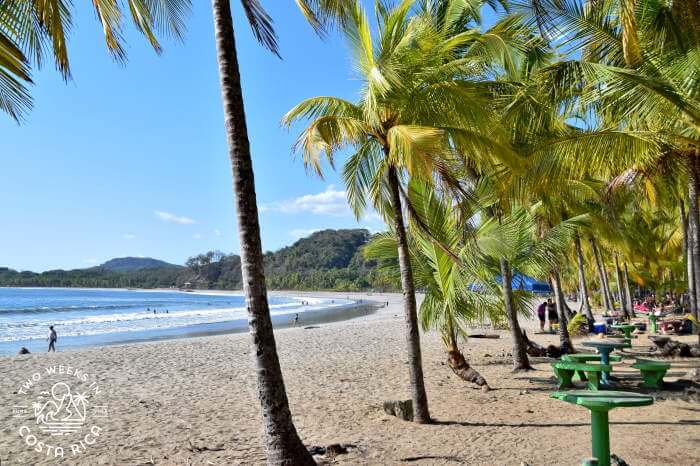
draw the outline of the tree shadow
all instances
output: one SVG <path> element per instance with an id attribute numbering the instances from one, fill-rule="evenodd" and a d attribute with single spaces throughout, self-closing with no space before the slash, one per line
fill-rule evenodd
<path id="1" fill-rule="evenodd" d="M 432 424 L 439 425 L 457 425 L 465 427 L 508 427 L 512 428 L 543 427 L 577 427 L 590 426 L 590 422 L 574 423 L 559 423 L 555 422 L 549 423 L 496 423 L 480 422 L 458 421 L 442 421 L 434 420 Z M 612 421 L 608 423 L 611 425 L 700 425 L 700 420 L 679 420 L 674 422 L 666 421 Z"/>
<path id="2" fill-rule="evenodd" d="M 405 462 L 414 462 L 426 460 L 436 460 L 451 461 L 459 463 L 464 463 L 465 459 L 460 457 L 448 455 L 426 455 L 424 456 L 420 456 L 401 458 L 400 461 Z"/>

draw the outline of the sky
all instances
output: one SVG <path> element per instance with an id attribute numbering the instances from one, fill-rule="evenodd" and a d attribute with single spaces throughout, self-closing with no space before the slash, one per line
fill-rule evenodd
<path id="1" fill-rule="evenodd" d="M 36 271 L 90 267 L 115 257 L 146 256 L 181 264 L 190 256 L 213 249 L 235 253 L 239 251 L 229 163 L 223 121 L 210 1 L 196 0 L 184 42 L 163 40 L 165 51 L 159 57 L 129 23 L 126 30 L 128 61 L 124 66 L 113 61 L 107 53 L 100 27 L 88 2 L 76 2 L 74 27 L 68 44 L 73 78 L 65 83 L 49 62 L 34 72 L 34 108 L 21 125 L 0 113 L 0 266 Z M 355 101 L 361 84 L 352 69 L 346 44 L 337 34 L 321 41 L 304 21 L 292 0 L 263 2 L 273 19 L 280 40 L 282 61 L 264 49 L 254 40 L 237 1 L 232 3 L 259 208 L 263 247 L 266 251 L 279 249 L 317 230 L 328 228 L 367 228 L 375 232 L 384 228 L 376 213 L 357 221 L 347 206 L 340 174 L 328 169 L 323 180 L 308 173 L 291 148 L 302 126 L 288 130 L 280 126 L 281 116 L 301 100 L 318 95 L 332 95 Z"/>

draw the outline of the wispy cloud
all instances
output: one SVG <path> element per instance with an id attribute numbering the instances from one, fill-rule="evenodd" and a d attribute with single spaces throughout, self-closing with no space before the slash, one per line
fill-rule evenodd
<path id="1" fill-rule="evenodd" d="M 301 238 L 306 237 L 318 231 L 321 231 L 318 229 L 293 229 L 289 231 L 290 236 L 291 236 L 297 239 Z"/>
<path id="2" fill-rule="evenodd" d="M 218 237 L 222 235 L 221 231 L 218 229 L 214 229 L 213 231 L 214 235 Z"/>
<path id="3" fill-rule="evenodd" d="M 87 258 L 89 259 L 84 259 L 83 262 L 87 264 L 97 264 L 99 262 L 98 259 L 92 258 Z"/>
<path id="4" fill-rule="evenodd" d="M 181 224 L 185 225 L 186 224 L 194 224 L 197 222 L 191 218 L 184 216 L 179 216 L 175 214 L 163 211 L 155 211 L 154 213 L 156 217 L 163 221 L 171 223 Z"/>
<path id="5" fill-rule="evenodd" d="M 336 190 L 335 185 L 329 185 L 325 191 L 314 194 L 308 194 L 298 197 L 276 202 L 269 203 L 261 205 L 260 210 L 264 212 L 299 213 L 305 212 L 318 215 L 346 216 L 347 215 L 353 215 L 346 201 L 346 192 L 343 190 Z"/>
<path id="6" fill-rule="evenodd" d="M 122 235 L 123 239 L 130 240 L 135 239 L 136 237 L 136 235 L 129 233 L 127 233 Z"/>
<path id="7" fill-rule="evenodd" d="M 197 240 L 202 238 L 202 235 L 199 233 L 197 233 L 192 236 L 193 239 L 197 239 Z"/>

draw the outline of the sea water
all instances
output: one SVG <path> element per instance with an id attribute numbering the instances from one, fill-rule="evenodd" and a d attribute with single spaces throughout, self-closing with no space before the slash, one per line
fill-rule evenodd
<path id="1" fill-rule="evenodd" d="M 0 288 L 0 354 L 14 354 L 23 346 L 34 352 L 47 350 L 48 325 L 53 325 L 59 336 L 58 348 L 107 344 L 244 330 L 248 324 L 243 293 L 218 294 L 201 292 L 121 290 L 110 289 L 38 288 Z M 293 322 L 294 316 L 299 313 L 301 322 L 305 321 L 303 314 L 336 307 L 346 307 L 354 302 L 346 300 L 301 297 L 269 296 L 270 312 L 276 325 Z"/>

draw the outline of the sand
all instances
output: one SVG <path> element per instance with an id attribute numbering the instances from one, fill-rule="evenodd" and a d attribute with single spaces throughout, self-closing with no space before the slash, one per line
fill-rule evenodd
<path id="1" fill-rule="evenodd" d="M 456 378 L 446 365 L 440 338 L 434 331 L 422 335 L 424 372 L 434 425 L 415 425 L 387 415 L 381 409 L 382 400 L 409 398 L 401 299 L 400 294 L 308 293 L 312 296 L 352 297 L 391 303 L 376 313 L 348 321 L 323 324 L 314 329 L 294 328 L 277 330 L 276 338 L 295 424 L 306 445 L 345 443 L 357 446 L 334 460 L 339 464 L 374 464 L 574 465 L 590 455 L 590 422 L 588 410 L 548 398 L 555 386 L 549 363 L 543 360 L 535 363 L 536 371 L 525 374 L 511 374 L 510 343 L 507 332 L 500 331 L 501 339 L 471 339 L 462 345 L 464 353 L 495 390 L 483 392 Z M 0 463 L 5 464 L 233 464 L 260 464 L 264 462 L 260 416 L 254 389 L 254 377 L 247 334 L 233 334 L 0 358 L 0 404 L 3 422 L 0 428 Z M 66 451 L 62 460 L 36 453 L 17 435 L 20 424 L 35 421 L 12 418 L 12 407 L 24 401 L 17 389 L 31 374 L 47 366 L 62 364 L 83 370 L 98 380 L 101 400 L 107 407 L 107 417 L 92 420 L 103 430 L 77 457 Z M 611 412 L 611 450 L 633 465 L 700 465 L 700 404 L 667 398 L 647 407 L 618 409 Z M 676 361 L 667 378 L 672 381 L 700 362 Z M 540 343 L 556 342 L 556 336 L 540 335 L 532 337 Z M 634 375 L 627 362 L 620 373 Z M 525 328 L 534 329 L 535 322 L 524 322 Z"/>

